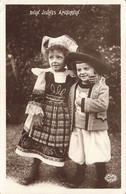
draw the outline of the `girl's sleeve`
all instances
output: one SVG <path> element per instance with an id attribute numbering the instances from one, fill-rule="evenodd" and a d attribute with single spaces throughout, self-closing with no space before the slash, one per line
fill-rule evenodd
<path id="1" fill-rule="evenodd" d="M 108 109 L 109 101 L 109 87 L 105 84 L 103 85 L 102 85 L 99 91 L 99 94 L 97 99 L 87 98 L 83 98 L 81 102 L 81 111 L 84 112 L 93 112 L 91 113 L 95 112 L 93 113 L 98 112 L 103 112 L 107 110 Z"/>
<path id="2" fill-rule="evenodd" d="M 35 115 L 40 114 L 42 117 L 44 114 L 42 108 L 44 102 L 45 90 L 45 83 L 46 85 L 45 76 L 45 71 L 44 71 L 39 74 L 33 89 L 32 93 L 30 97 L 30 99 L 26 108 L 25 114 L 26 112 L 26 114 Z"/>

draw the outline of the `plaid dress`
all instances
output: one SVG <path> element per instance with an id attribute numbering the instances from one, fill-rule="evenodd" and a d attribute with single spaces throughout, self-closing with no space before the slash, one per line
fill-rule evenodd
<path id="1" fill-rule="evenodd" d="M 44 95 L 38 95 L 37 98 L 40 100 L 36 103 L 41 103 L 42 108 L 44 112 L 43 125 L 40 127 L 32 127 L 28 130 L 24 129 L 22 133 L 22 136 L 19 142 L 18 146 L 16 150 L 17 153 L 23 156 L 35 157 L 38 158 L 44 162 L 51 165 L 58 166 L 63 166 L 66 159 L 68 150 L 70 135 L 70 121 L 68 107 L 67 102 L 68 98 L 69 90 L 72 84 L 74 83 L 75 79 L 69 75 L 67 75 L 65 83 L 59 83 L 55 82 L 54 75 L 52 72 L 46 72 L 45 75 L 45 80 L 46 82 Z M 36 97 L 36 95 L 32 95 L 32 100 L 36 99 Z"/>

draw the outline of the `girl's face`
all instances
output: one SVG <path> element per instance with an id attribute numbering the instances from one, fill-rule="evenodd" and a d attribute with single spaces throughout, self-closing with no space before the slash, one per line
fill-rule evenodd
<path id="1" fill-rule="evenodd" d="M 92 76 L 96 75 L 94 68 L 89 65 L 88 63 L 83 62 L 81 63 L 77 63 L 76 65 L 77 75 L 78 77 L 82 82 L 84 84 L 88 83 L 89 81 L 90 76 Z"/>
<path id="2" fill-rule="evenodd" d="M 54 51 L 49 51 L 48 57 L 49 63 L 53 70 L 56 71 L 62 71 L 63 70 L 65 66 L 64 61 L 65 61 L 65 57 L 63 53 L 63 52 L 56 50 L 52 50 Z"/>

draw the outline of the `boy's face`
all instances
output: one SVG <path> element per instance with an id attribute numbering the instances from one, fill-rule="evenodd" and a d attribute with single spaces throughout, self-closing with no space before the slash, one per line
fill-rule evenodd
<path id="1" fill-rule="evenodd" d="M 78 63 L 76 64 L 77 74 L 78 77 L 82 82 L 83 83 L 85 84 L 89 82 L 90 75 L 91 76 L 97 75 L 95 73 L 95 72 L 94 68 L 89 65 L 88 63 L 84 62 L 80 63 Z"/>
<path id="2" fill-rule="evenodd" d="M 48 57 L 49 63 L 53 70 L 56 71 L 62 71 L 64 68 L 65 64 L 64 63 L 65 57 L 63 53 L 63 52 L 56 50 L 52 50 L 54 51 L 49 51 Z"/>

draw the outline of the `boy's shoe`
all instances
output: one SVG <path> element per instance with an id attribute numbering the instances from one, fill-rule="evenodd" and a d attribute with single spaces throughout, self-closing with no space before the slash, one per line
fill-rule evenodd
<path id="1" fill-rule="evenodd" d="M 83 182 L 84 184 L 85 178 L 85 171 L 86 165 L 85 164 L 81 165 L 77 164 L 76 174 L 74 176 L 69 182 L 68 180 L 67 186 L 71 188 L 78 188 Z"/>
<path id="2" fill-rule="evenodd" d="M 96 182 L 95 188 L 108 188 L 108 182 L 104 180 L 100 180 Z"/>
<path id="3" fill-rule="evenodd" d="M 100 163 L 95 163 L 96 168 L 97 180 L 95 187 L 96 188 L 108 188 L 108 182 L 103 178 L 105 177 L 107 172 L 106 169 L 106 163 L 102 162 Z"/>
<path id="4" fill-rule="evenodd" d="M 73 179 L 67 183 L 67 186 L 71 188 L 78 188 L 83 182 L 84 184 L 85 178 L 86 177 L 80 176 L 75 176 L 77 177 L 73 177 Z"/>

